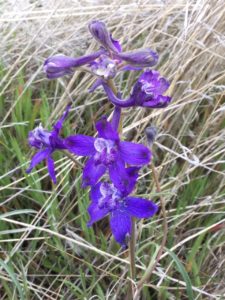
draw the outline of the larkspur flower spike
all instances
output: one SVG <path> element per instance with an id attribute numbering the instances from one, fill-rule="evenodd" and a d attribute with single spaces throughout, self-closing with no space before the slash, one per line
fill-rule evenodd
<path id="1" fill-rule="evenodd" d="M 88 224 L 90 226 L 107 215 L 110 215 L 110 225 L 113 235 L 118 243 L 125 247 L 132 230 L 132 218 L 151 218 L 157 211 L 159 207 L 150 200 L 130 196 L 136 184 L 140 168 L 151 161 L 151 151 L 144 145 L 123 141 L 119 137 L 118 128 L 121 121 L 121 108 L 136 106 L 155 108 L 164 108 L 171 102 L 171 97 L 164 95 L 169 86 L 169 82 L 156 71 L 147 69 L 137 80 L 128 99 L 121 99 L 121 93 L 113 94 L 111 80 L 121 71 L 140 70 L 154 66 L 158 61 L 158 54 L 149 48 L 123 52 L 119 42 L 112 37 L 104 22 L 96 20 L 89 23 L 90 33 L 99 45 L 99 50 L 91 54 L 73 58 L 68 56 L 60 55 L 49 57 L 44 64 L 44 69 L 49 79 L 57 78 L 72 73 L 79 68 L 98 77 L 89 91 L 94 91 L 98 86 L 102 85 L 109 99 L 114 105 L 114 114 L 111 122 L 107 121 L 106 117 L 101 118 L 95 125 L 98 133 L 97 137 L 93 137 L 79 134 L 61 138 L 59 134 L 69 110 L 68 108 L 60 120 L 56 123 L 51 131 L 45 130 L 41 125 L 29 133 L 29 144 L 39 150 L 31 160 L 30 166 L 27 170 L 28 174 L 41 160 L 46 160 L 50 177 L 55 184 L 56 180 L 54 164 L 52 153 L 57 150 L 68 150 L 73 154 L 89 157 L 83 169 L 83 187 L 91 186 L 90 196 L 91 203 L 88 209 L 90 220 Z M 147 128 L 146 133 L 150 147 L 154 140 L 156 133 L 154 128 Z M 104 176 L 103 182 L 98 181 Z"/>
<path id="2" fill-rule="evenodd" d="M 116 241 L 124 247 L 126 247 L 126 240 L 131 234 L 132 227 L 131 222 L 131 217 L 142 218 L 149 218 L 153 216 L 158 210 L 158 206 L 150 200 L 146 199 L 129 196 L 132 190 L 129 188 L 122 191 L 118 189 L 112 184 L 105 182 L 101 182 L 91 188 L 90 196 L 92 201 L 88 209 L 90 217 L 89 226 L 105 217 L 106 215 L 110 215 L 110 226 L 114 237 Z"/>

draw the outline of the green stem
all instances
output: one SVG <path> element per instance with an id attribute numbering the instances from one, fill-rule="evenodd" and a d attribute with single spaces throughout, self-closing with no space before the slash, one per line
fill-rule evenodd
<path id="1" fill-rule="evenodd" d="M 135 223 L 135 218 L 132 218 L 132 227 L 131 236 L 129 244 L 130 254 L 130 276 L 133 281 L 135 280 L 136 273 L 135 266 L 135 257 L 136 239 Z M 131 284 L 132 296 L 132 300 L 134 295 L 134 290 L 135 288 L 132 282 Z"/>
<path id="2" fill-rule="evenodd" d="M 135 218 L 132 218 L 132 222 L 131 235 L 129 245 L 129 250 L 130 268 L 130 276 L 133 282 L 135 279 L 135 272 L 136 274 L 135 267 L 135 249 L 136 243 L 135 224 Z M 107 82 L 108 85 L 116 96 L 117 96 L 118 93 L 113 80 L 111 79 L 110 78 Z M 133 299 L 135 288 L 134 284 L 133 284 L 130 280 L 128 289 L 131 290 L 127 293 L 132 295 L 132 299 Z M 119 133 L 122 133 L 122 116 L 120 116 L 119 129 Z M 128 297 L 130 297 L 129 295 Z"/>
<path id="3" fill-rule="evenodd" d="M 138 283 L 137 285 L 137 289 L 134 296 L 133 300 L 137 300 L 139 299 L 139 295 L 142 289 L 145 282 L 149 281 L 149 280 L 161 257 L 165 246 L 166 244 L 168 232 L 168 228 L 166 212 L 165 204 L 164 200 L 160 194 L 160 202 L 163 219 L 163 238 L 159 249 L 154 263 L 145 273 Z M 151 168 L 154 182 L 155 182 L 156 187 L 156 191 L 161 194 L 161 190 L 157 172 L 153 162 L 151 164 Z"/>
<path id="4" fill-rule="evenodd" d="M 77 165 L 83 168 L 83 164 L 78 161 L 70 152 L 66 150 L 62 150 L 65 155 Z"/>

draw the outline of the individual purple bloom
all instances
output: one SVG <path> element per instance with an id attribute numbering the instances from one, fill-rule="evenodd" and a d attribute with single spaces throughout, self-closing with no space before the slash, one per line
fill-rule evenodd
<path id="1" fill-rule="evenodd" d="M 123 69 L 128 70 L 135 70 L 142 69 L 142 68 L 154 66 L 158 61 L 158 54 L 152 50 L 150 49 L 141 49 L 139 50 L 119 53 L 115 55 L 118 59 L 122 60 L 127 63 Z"/>
<path id="2" fill-rule="evenodd" d="M 40 125 L 32 131 L 29 132 L 28 139 L 30 146 L 37 148 L 39 151 L 32 157 L 29 168 L 25 172 L 30 173 L 32 169 L 42 161 L 45 160 L 48 168 L 49 174 L 53 182 L 56 183 L 56 178 L 55 173 L 54 162 L 51 156 L 54 151 L 58 150 L 62 150 L 67 148 L 64 141 L 59 135 L 61 129 L 64 121 L 68 114 L 70 106 L 68 106 L 62 117 L 58 120 L 54 126 L 52 131 L 47 131 Z"/>
<path id="3" fill-rule="evenodd" d="M 140 76 L 135 84 L 130 96 L 128 99 L 121 99 L 116 96 L 106 82 L 102 81 L 102 84 L 107 95 L 110 101 L 115 105 L 120 107 L 124 107 L 139 106 L 151 108 L 163 108 L 167 106 L 171 101 L 171 97 L 167 96 L 163 96 L 164 93 L 168 88 L 170 84 L 165 78 L 160 76 L 159 72 L 155 71 L 146 71 Z"/>
<path id="4" fill-rule="evenodd" d="M 89 23 L 89 30 L 94 38 L 106 49 L 115 53 L 119 52 L 121 51 L 121 47 L 118 41 L 113 39 L 106 26 L 104 22 L 96 20 L 95 20 Z"/>
<path id="5" fill-rule="evenodd" d="M 106 215 L 110 215 L 110 226 L 114 237 L 116 241 L 124 247 L 126 246 L 127 237 L 130 237 L 132 228 L 131 221 L 132 217 L 141 218 L 149 218 L 153 216 L 158 210 L 158 206 L 150 200 L 134 197 L 129 196 L 131 189 L 126 189 L 122 191 L 111 184 L 104 182 L 100 182 L 91 188 L 90 195 L 92 201 L 88 208 L 88 212 L 90 216 L 90 220 L 87 225 L 89 226 L 105 217 Z"/>
<path id="6" fill-rule="evenodd" d="M 121 141 L 117 132 L 107 120 L 106 118 L 103 118 L 95 124 L 99 135 L 96 138 L 83 135 L 79 135 L 71 136 L 65 139 L 66 146 L 73 154 L 90 157 L 87 161 L 83 170 L 83 186 L 95 185 L 98 181 L 105 173 L 108 169 L 111 180 L 117 186 L 119 181 L 117 179 L 118 173 L 125 174 L 125 163 L 136 166 L 141 166 L 148 163 L 151 157 L 151 154 L 148 148 L 143 145 L 130 142 Z"/>
<path id="7" fill-rule="evenodd" d="M 158 55 L 153 51 L 149 49 L 142 49 L 144 50 L 139 50 L 131 52 L 127 52 L 114 54 L 107 53 L 107 52 L 101 55 L 94 61 L 89 65 L 91 72 L 101 78 L 107 80 L 115 77 L 117 73 L 121 71 L 132 70 L 140 70 L 146 67 L 150 67 L 156 64 L 158 60 Z M 92 92 L 95 88 L 91 88 Z M 94 87 L 96 84 L 94 82 Z"/>
<path id="8" fill-rule="evenodd" d="M 100 49 L 100 50 L 91 54 L 74 58 L 62 55 L 56 55 L 48 58 L 44 63 L 44 71 L 49 79 L 57 78 L 65 75 L 70 74 L 74 71 L 73 68 L 77 68 L 88 64 L 92 62 L 102 54 L 106 51 L 104 49 Z"/>
<path id="9" fill-rule="evenodd" d="M 117 66 L 116 61 L 103 54 L 100 57 L 90 64 L 91 71 L 96 75 L 105 79 L 106 80 L 107 80 L 116 76 L 117 70 Z"/>

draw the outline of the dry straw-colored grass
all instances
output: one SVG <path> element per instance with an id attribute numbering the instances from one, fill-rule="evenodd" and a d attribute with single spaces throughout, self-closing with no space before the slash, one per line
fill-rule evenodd
<path id="1" fill-rule="evenodd" d="M 225 127 L 224 119 L 225 103 L 224 99 L 225 77 L 225 6 L 223 0 L 149 1 L 60 1 L 8 1 L 0 4 L 1 13 L 0 17 L 1 31 L 0 61 L 3 67 L 0 94 L 4 102 L 0 123 L 0 140 L 2 152 L 6 151 L 4 138 L 8 135 L 18 139 L 16 128 L 29 126 L 29 118 L 23 121 L 12 118 L 16 106 L 22 101 L 28 90 L 32 89 L 32 105 L 40 104 L 40 90 L 46 89 L 50 106 L 49 115 L 44 122 L 50 124 L 61 114 L 68 101 L 74 100 L 71 123 L 75 132 L 92 134 L 94 121 L 104 112 L 110 115 L 112 107 L 108 105 L 104 92 L 97 90 L 93 95 L 86 92 L 93 82 L 91 75 L 77 72 L 71 77 L 56 80 L 48 84 L 42 71 L 43 62 L 48 56 L 58 53 L 74 56 L 92 52 L 97 46 L 87 30 L 87 23 L 92 19 L 100 19 L 106 22 L 113 35 L 121 41 L 125 50 L 146 47 L 150 47 L 159 53 L 160 59 L 157 69 L 172 82 L 169 92 L 173 99 L 172 104 L 163 110 L 148 111 L 138 108 L 124 111 L 124 135 L 144 143 L 144 128 L 152 123 L 160 130 L 153 150 L 167 211 L 167 219 L 171 233 L 166 247 L 175 252 L 191 278 L 195 299 L 225 299 L 224 269 L 225 265 L 224 229 L 225 161 L 224 157 Z M 4 225 L 1 230 L 14 230 L 1 243 L 1 259 L 13 269 L 17 280 L 23 286 L 26 281 L 27 299 L 78 299 L 69 290 L 70 285 L 68 281 L 81 289 L 85 289 L 81 282 L 80 268 L 88 282 L 90 274 L 88 256 L 92 256 L 92 265 L 98 277 L 86 299 L 101 299 L 95 289 L 97 285 L 101 286 L 105 299 L 124 299 L 128 260 L 123 253 L 114 251 L 112 243 L 106 248 L 87 240 L 75 225 L 80 216 L 76 209 L 79 197 L 86 197 L 87 193 L 74 195 L 81 176 L 72 181 L 74 164 L 66 158 L 59 158 L 57 162 L 58 185 L 51 191 L 48 185 L 33 185 L 20 171 L 28 164 L 29 150 L 25 148 L 19 167 L 17 156 L 13 156 L 9 166 L 0 175 L 0 185 L 3 217 L 1 221 Z M 186 283 L 179 273 L 173 270 L 174 264 L 170 258 L 166 249 L 154 273 L 154 281 L 148 283 L 155 299 L 187 299 Z M 159 244 L 162 238 L 161 216 L 140 225 L 140 238 L 139 247 L 153 241 Z M 62 253 L 67 265 L 71 260 L 77 268 L 69 274 L 50 272 L 51 268 L 41 264 L 50 251 Z M 145 168 L 140 178 L 139 193 L 154 195 L 150 169 Z M 8 288 L 14 279 L 2 264 L 0 292 L 2 299 L 7 299 Z M 133 73 L 126 77 L 120 74 L 115 82 L 120 90 L 123 85 L 124 95 L 128 94 L 137 75 Z M 137 259 L 138 278 L 147 266 L 152 254 L 145 250 Z M 10 214 L 24 208 L 33 209 L 28 218 L 19 218 Z M 37 183 L 47 180 L 46 168 L 35 171 Z M 14 92 L 22 72 L 24 79 L 23 87 L 16 97 Z M 39 205 L 31 193 L 44 194 L 45 202 Z M 51 210 L 57 198 L 57 208 L 63 215 L 51 215 Z M 17 253 L 24 253 L 25 261 L 17 262 L 14 258 Z M 36 269 L 39 275 L 29 276 L 29 268 Z M 53 246 L 49 241 L 55 237 L 60 241 Z M 20 299 L 15 288 L 13 299 Z M 169 294 L 164 297 L 163 286 Z M 36 239 L 35 250 L 30 248 Z M 200 263 L 201 250 L 205 253 Z M 96 234 L 100 234 L 101 225 Z M 145 234 L 151 231 L 151 237 Z M 70 201 L 65 200 L 70 196 Z"/>

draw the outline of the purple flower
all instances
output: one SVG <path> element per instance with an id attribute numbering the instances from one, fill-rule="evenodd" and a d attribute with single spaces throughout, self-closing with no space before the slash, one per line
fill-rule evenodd
<path id="1" fill-rule="evenodd" d="M 55 184 L 56 182 L 56 178 L 55 174 L 54 161 L 51 156 L 54 151 L 58 150 L 62 150 L 67 148 L 63 140 L 59 135 L 61 129 L 64 121 L 68 114 L 70 107 L 69 105 L 61 118 L 61 119 L 56 122 L 52 131 L 48 131 L 43 128 L 41 124 L 36 128 L 32 131 L 29 132 L 28 139 L 30 146 L 37 148 L 39 151 L 33 156 L 29 168 L 25 172 L 30 173 L 33 168 L 42 161 L 46 160 L 47 165 L 50 177 Z"/>
<path id="2" fill-rule="evenodd" d="M 108 169 L 111 180 L 114 184 L 118 186 L 118 174 L 125 174 L 125 163 L 136 166 L 141 166 L 148 163 L 151 157 L 151 154 L 148 148 L 143 145 L 130 142 L 120 141 L 118 133 L 106 119 L 107 118 L 103 118 L 95 124 L 98 132 L 98 137 L 95 138 L 90 136 L 80 135 L 71 136 L 65 139 L 65 142 L 70 151 L 77 155 L 88 156 L 89 158 L 85 165 L 83 172 L 83 186 L 95 185 L 98 181 L 105 173 Z"/>
<path id="3" fill-rule="evenodd" d="M 122 60 L 128 64 L 121 69 L 126 70 L 141 70 L 142 68 L 154 66 L 158 61 L 158 54 L 150 49 L 139 49 L 141 50 L 137 50 L 128 52 L 118 53 L 115 55 L 118 59 Z"/>
<path id="4" fill-rule="evenodd" d="M 140 76 L 135 84 L 132 92 L 129 98 L 124 100 L 117 97 L 116 96 L 107 84 L 107 83 L 103 81 L 101 82 L 108 97 L 111 102 L 115 105 L 120 107 L 124 107 L 139 106 L 151 108 L 163 108 L 167 106 L 171 101 L 171 97 L 167 96 L 163 96 L 164 93 L 168 88 L 170 84 L 165 78 L 160 76 L 159 72 L 155 71 L 146 71 Z"/>
<path id="5" fill-rule="evenodd" d="M 102 54 L 106 51 L 102 49 L 98 51 L 88 55 L 82 56 L 77 58 L 73 58 L 62 55 L 56 55 L 48 58 L 44 63 L 44 71 L 49 79 L 57 78 L 65 75 L 73 73 L 73 68 L 77 68 L 88 64 L 92 62 Z"/>
<path id="6" fill-rule="evenodd" d="M 111 78 L 115 77 L 115 76 L 117 72 L 117 66 L 116 61 L 104 54 L 103 53 L 100 57 L 90 64 L 91 70 L 94 74 L 107 80 Z"/>
<path id="7" fill-rule="evenodd" d="M 110 225 L 114 239 L 124 247 L 126 246 L 127 238 L 129 238 L 132 229 L 131 220 L 132 217 L 141 218 L 149 218 L 153 216 L 158 210 L 158 206 L 149 200 L 135 197 L 128 196 L 132 190 L 129 188 L 123 191 L 117 188 L 112 184 L 104 182 L 100 182 L 91 188 L 90 196 L 92 201 L 88 209 L 90 217 L 89 226 L 105 217 L 106 215 L 110 214 Z"/>
<path id="8" fill-rule="evenodd" d="M 108 31 L 106 26 L 104 22 L 96 20 L 95 20 L 90 23 L 89 24 L 89 30 L 94 38 L 106 49 L 115 53 L 119 52 L 121 51 L 121 47 L 118 41 L 113 39 L 112 36 Z"/>
<path id="9" fill-rule="evenodd" d="M 50 57 L 44 62 L 44 70 L 49 79 L 57 78 L 74 72 L 74 68 L 78 68 L 82 66 L 86 66 L 88 72 L 91 72 L 95 75 L 106 80 L 115 77 L 118 71 L 129 70 L 139 70 L 146 67 L 150 67 L 156 64 L 158 60 L 158 54 L 150 49 L 144 49 L 128 52 L 123 52 L 119 41 L 113 39 L 104 22 L 98 21 L 92 21 L 89 25 L 89 29 L 92 35 L 101 45 L 100 50 L 88 55 L 75 58 L 69 57 L 62 55 L 58 55 Z M 99 85 L 98 81 L 91 90 L 92 91 Z"/>
<path id="10" fill-rule="evenodd" d="M 105 24 L 100 21 L 92 21 L 89 25 L 89 29 L 92 35 L 108 52 L 108 56 L 113 60 L 115 65 L 117 65 L 117 70 L 139 70 L 146 67 L 150 67 L 158 63 L 158 54 L 152 50 L 147 48 L 148 49 L 141 49 L 133 51 L 127 52 L 122 52 L 122 48 L 119 41 L 113 39 Z"/>
<path id="11" fill-rule="evenodd" d="M 97 21 L 92 21 L 89 25 L 89 29 L 93 37 L 104 47 L 107 52 L 101 62 L 96 62 L 96 69 L 105 70 L 103 74 L 103 78 L 107 79 L 111 78 L 117 74 L 114 71 L 109 77 L 105 76 L 105 72 L 107 73 L 106 67 L 107 61 L 102 66 L 102 61 L 106 60 L 106 57 L 111 60 L 110 64 L 113 68 L 119 70 L 117 71 L 124 70 L 139 70 L 146 67 L 150 67 L 154 65 L 158 62 L 158 54 L 150 49 L 143 49 L 127 52 L 123 52 L 119 41 L 113 39 L 104 22 Z M 94 73 L 98 76 L 100 74 Z"/>

